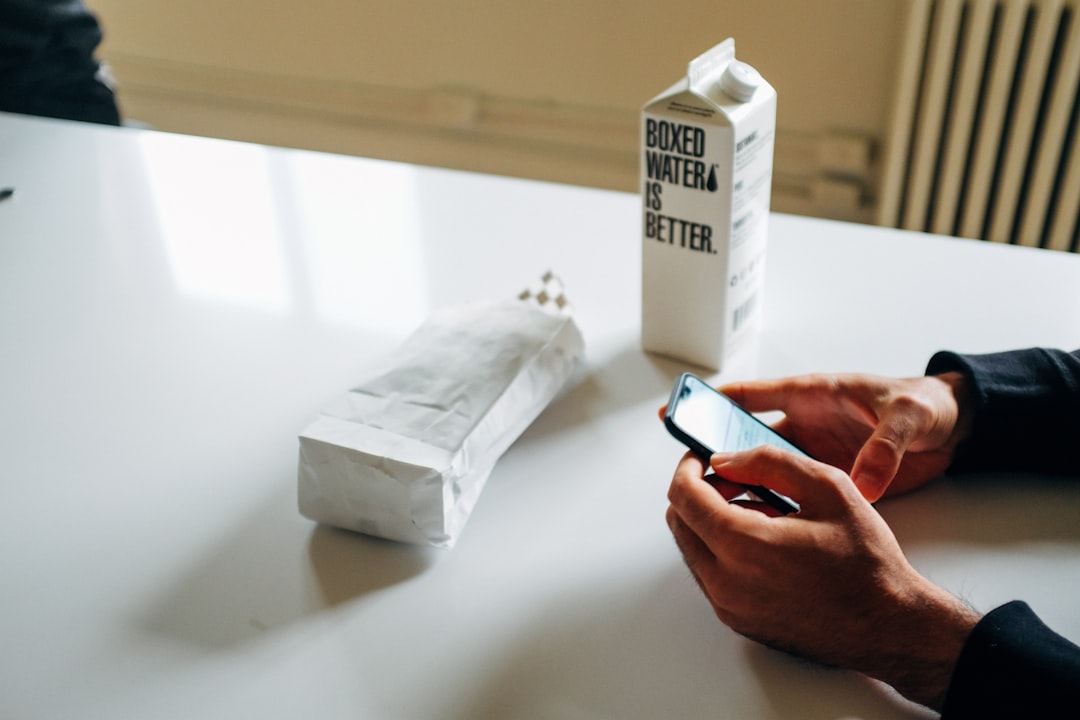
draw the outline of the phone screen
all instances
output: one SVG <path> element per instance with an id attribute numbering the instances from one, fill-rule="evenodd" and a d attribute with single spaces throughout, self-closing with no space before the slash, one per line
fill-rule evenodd
<path id="1" fill-rule="evenodd" d="M 697 376 L 687 373 L 681 376 L 673 389 L 664 420 L 669 431 L 705 461 L 715 452 L 736 452 L 764 445 L 773 445 L 803 455 L 807 454 Z M 783 513 L 798 512 L 798 503 L 765 487 L 751 486 L 750 490 L 760 499 Z"/>
<path id="2" fill-rule="evenodd" d="M 734 452 L 751 449 L 764 444 L 773 445 L 802 454 L 801 450 L 721 393 L 696 376 L 685 375 L 677 386 L 669 408 L 670 419 L 679 429 L 698 440 L 710 452 Z"/>

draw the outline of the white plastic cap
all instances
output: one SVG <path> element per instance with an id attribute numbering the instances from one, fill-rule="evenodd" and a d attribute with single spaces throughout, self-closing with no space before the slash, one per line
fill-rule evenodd
<path id="1" fill-rule="evenodd" d="M 759 73 L 752 66 L 734 59 L 725 70 L 720 80 L 721 89 L 732 98 L 740 102 L 748 102 L 763 81 Z"/>

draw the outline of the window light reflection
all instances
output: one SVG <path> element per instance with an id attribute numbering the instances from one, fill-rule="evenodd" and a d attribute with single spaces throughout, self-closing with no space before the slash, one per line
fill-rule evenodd
<path id="1" fill-rule="evenodd" d="M 305 232 L 304 249 L 308 272 L 307 288 L 312 296 L 314 314 L 322 321 L 397 334 L 422 322 L 428 309 L 427 284 L 416 210 L 416 169 L 400 164 L 315 153 L 292 153 L 288 164 L 297 215 Z"/>
<path id="2" fill-rule="evenodd" d="M 179 290 L 191 294 L 276 311 L 288 311 L 290 300 L 268 168 L 267 149 L 258 146 L 159 133 L 144 133 L 140 137 L 171 268 Z"/>

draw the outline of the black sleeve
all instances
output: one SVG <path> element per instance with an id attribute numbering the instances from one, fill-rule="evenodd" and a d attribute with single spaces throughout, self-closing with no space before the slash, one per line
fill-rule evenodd
<path id="1" fill-rule="evenodd" d="M 1033 348 L 1022 350 L 981 355 L 964 355 L 942 351 L 931 357 L 926 374 L 938 374 L 949 371 L 962 371 L 969 380 L 975 406 L 975 419 L 971 437 L 959 448 L 949 471 L 953 473 L 990 472 L 1018 472 L 1064 475 L 1080 475 L 1080 454 L 1075 450 L 1080 435 L 1080 350 L 1069 353 L 1060 350 Z"/>
<path id="2" fill-rule="evenodd" d="M 954 672 L 942 714 L 942 720 L 1010 718 L 1048 718 L 1072 716 L 1080 705 L 1080 647 L 1051 631 L 1024 602 L 1015 601 L 993 610 L 980 621 L 965 644 Z"/>
<path id="3" fill-rule="evenodd" d="M 0 110 L 19 113 L 117 125 L 121 120 L 113 89 L 103 80 L 102 67 L 93 54 L 102 39 L 102 30 L 96 17 L 81 0 L 0 0 Z"/>

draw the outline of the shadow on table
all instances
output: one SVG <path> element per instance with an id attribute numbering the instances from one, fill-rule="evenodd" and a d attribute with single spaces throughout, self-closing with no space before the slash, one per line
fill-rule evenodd
<path id="1" fill-rule="evenodd" d="M 343 605 L 422 574 L 446 551 L 392 542 L 311 523 L 297 514 L 294 478 L 284 476 L 274 481 L 279 490 L 216 542 L 185 574 L 174 581 L 162 598 L 149 612 L 145 623 L 152 631 L 205 647 L 221 649 L 260 638 L 266 633 Z M 675 363 L 643 354 L 636 346 L 620 353 L 603 367 L 585 369 L 574 387 L 569 388 L 527 431 L 531 435 L 558 432 L 651 397 L 662 397 L 679 371 Z"/>
<path id="2" fill-rule="evenodd" d="M 570 718 L 681 718 L 799 718 L 803 720 L 832 720 L 839 718 L 909 719 L 934 717 L 933 713 L 908 703 L 887 688 L 854 673 L 826 668 L 764 647 L 738 636 L 718 622 L 685 569 L 673 558 L 671 568 L 638 585 L 583 588 L 579 595 L 557 598 L 516 636 L 504 639 L 505 656 L 493 658 L 489 666 L 499 668 L 452 717 L 475 720 Z"/>
<path id="3" fill-rule="evenodd" d="M 626 346 L 610 358 L 598 365 L 588 363 L 527 430 L 524 435 L 537 438 L 587 425 L 599 417 L 616 413 L 652 400 L 656 402 L 656 408 L 666 401 L 676 378 L 683 372 L 688 371 L 707 377 L 712 371 L 682 362 L 645 352 L 635 343 Z"/>
<path id="4" fill-rule="evenodd" d="M 489 664 L 500 669 L 472 690 L 471 699 L 454 717 L 484 720 L 509 717 L 525 720 L 553 717 L 692 718 L 742 717 L 820 720 L 839 718 L 930 718 L 937 714 L 909 703 L 887 687 L 851 672 L 826 668 L 769 649 L 735 635 L 717 620 L 686 570 L 673 557 L 671 567 L 630 583 L 600 578 L 568 596 L 554 598 L 543 611 L 500 645 L 503 654 Z M 882 511 L 906 550 L 929 551 L 931 571 L 945 572 L 950 582 L 977 586 L 981 594 L 1004 592 L 1043 600 L 1077 584 L 1077 563 L 1061 564 L 1062 555 L 1080 535 L 1080 482 L 1050 478 L 982 477 L 965 480 L 944 479 L 917 493 L 881 503 Z M 1032 566 L 1029 585 L 1001 588 L 1001 564 L 1011 568 Z M 981 556 L 989 558 L 969 568 L 968 562 Z M 948 587 L 957 593 L 966 587 Z"/>
<path id="5" fill-rule="evenodd" d="M 326 606 L 331 607 L 347 603 L 379 590 L 396 585 L 420 574 L 433 564 L 439 554 L 445 554 L 445 550 L 420 547 L 358 534 L 320 524 L 312 532 L 308 548 L 308 555 L 318 589 Z"/>
<path id="6" fill-rule="evenodd" d="M 903 545 L 938 545 L 950 541 L 993 548 L 1005 547 L 1022 543 L 1056 541 L 1080 538 L 1080 480 L 1073 478 L 995 474 L 940 478 L 912 494 L 881 501 L 877 507 Z"/>
<path id="7" fill-rule="evenodd" d="M 225 536 L 182 576 L 174 581 L 161 600 L 146 614 L 146 627 L 155 632 L 212 649 L 223 649 L 257 639 L 267 633 L 355 601 L 419 575 L 435 561 L 440 550 L 402 544 L 314 524 L 297 514 L 294 488 L 290 480 L 289 487 L 276 494 L 230 534 Z"/>

